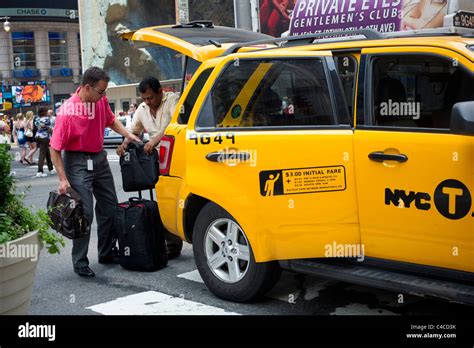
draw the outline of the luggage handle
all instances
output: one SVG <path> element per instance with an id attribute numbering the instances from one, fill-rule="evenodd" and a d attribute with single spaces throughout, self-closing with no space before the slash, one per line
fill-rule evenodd
<path id="1" fill-rule="evenodd" d="M 153 190 L 151 189 L 149 189 L 150 196 L 150 200 L 153 201 L 154 201 Z M 141 191 L 138 191 L 139 198 L 140 200 L 142 199 L 142 195 Z"/>

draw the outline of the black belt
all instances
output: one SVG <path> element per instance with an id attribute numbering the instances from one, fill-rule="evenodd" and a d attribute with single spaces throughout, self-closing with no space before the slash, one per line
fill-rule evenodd
<path id="1" fill-rule="evenodd" d="M 93 152 L 77 151 L 70 151 L 66 150 L 65 152 L 67 153 L 78 154 L 83 154 L 87 156 L 93 156 L 101 154 L 104 151 L 97 152 Z"/>

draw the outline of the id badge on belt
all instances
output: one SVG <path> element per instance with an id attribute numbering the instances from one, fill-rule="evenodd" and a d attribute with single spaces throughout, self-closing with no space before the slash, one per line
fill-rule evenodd
<path id="1" fill-rule="evenodd" d="M 87 170 L 89 171 L 93 171 L 93 160 L 89 157 L 91 156 L 87 156 L 86 158 L 87 162 Z"/>

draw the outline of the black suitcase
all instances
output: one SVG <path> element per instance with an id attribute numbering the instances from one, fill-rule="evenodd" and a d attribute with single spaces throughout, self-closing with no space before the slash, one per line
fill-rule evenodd
<path id="1" fill-rule="evenodd" d="M 119 260 L 122 267 L 129 270 L 151 272 L 166 267 L 168 259 L 167 257 L 165 237 L 165 230 L 160 217 L 157 203 L 153 199 L 153 193 L 150 189 L 150 196 L 151 200 L 142 199 L 140 191 L 138 197 L 134 197 L 125 202 L 119 204 L 115 218 L 115 225 L 117 233 L 119 249 Z"/>

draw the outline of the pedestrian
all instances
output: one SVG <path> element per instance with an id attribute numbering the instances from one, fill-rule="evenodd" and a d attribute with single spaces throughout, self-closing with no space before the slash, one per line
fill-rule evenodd
<path id="1" fill-rule="evenodd" d="M 56 118 L 55 114 L 54 116 L 54 112 L 51 108 L 50 110 L 49 108 L 48 113 L 47 113 L 51 123 L 51 128 L 54 129 Z"/>
<path id="2" fill-rule="evenodd" d="M 47 113 L 48 109 L 45 107 L 40 107 L 38 113 L 38 117 L 36 120 L 36 126 L 37 130 L 36 135 L 36 141 L 40 150 L 39 158 L 38 163 L 38 171 L 36 177 L 39 178 L 48 176 L 48 174 L 44 173 L 43 169 L 45 158 L 47 163 L 47 164 L 50 175 L 56 174 L 56 170 L 54 169 L 52 161 L 49 147 L 50 143 L 50 138 L 52 133 L 51 122 L 49 117 Z"/>
<path id="3" fill-rule="evenodd" d="M 139 106 L 135 103 L 134 103 L 130 104 L 130 105 L 128 113 L 130 117 L 130 120 L 133 121 L 134 115 L 138 107 Z"/>
<path id="4" fill-rule="evenodd" d="M 16 119 L 14 123 L 14 131 L 16 140 L 20 149 L 20 158 L 19 163 L 24 164 L 28 164 L 25 160 L 26 154 L 26 138 L 25 133 L 26 123 L 24 115 L 21 113 L 16 114 Z"/>
<path id="5" fill-rule="evenodd" d="M 11 129 L 6 118 L 2 118 L 4 119 L 0 119 L 0 144 L 5 144 L 9 145 L 10 143 L 10 139 Z"/>
<path id="6" fill-rule="evenodd" d="M 13 130 L 14 128 L 14 116 L 10 114 L 7 114 L 8 124 L 10 128 L 10 130 Z M 15 132 L 11 131 L 10 137 L 10 141 L 13 145 L 15 142 L 14 133 Z"/>
<path id="7" fill-rule="evenodd" d="M 142 135 L 145 128 L 149 135 L 149 139 L 144 148 L 146 153 L 151 153 L 153 149 L 159 150 L 159 144 L 175 110 L 179 97 L 179 93 L 168 92 L 164 93 L 158 79 L 154 77 L 145 77 L 138 87 L 143 102 L 140 104 L 135 112 L 131 128 L 132 133 L 136 135 Z M 171 259 L 180 255 L 182 249 L 183 243 L 181 239 L 173 234 L 166 232 L 166 239 L 168 258 Z M 128 142 L 126 139 L 117 149 L 117 154 L 121 157 L 125 152 Z"/>
<path id="8" fill-rule="evenodd" d="M 133 143 L 141 140 L 124 128 L 122 124 L 114 115 L 107 100 L 106 91 L 110 78 L 101 68 L 91 67 L 84 72 L 80 86 L 72 96 L 64 102 L 57 112 L 56 123 L 51 139 L 51 148 L 52 160 L 59 178 L 59 193 L 64 194 L 70 186 L 81 198 L 90 231 L 93 218 L 93 196 L 96 200 L 95 208 L 97 224 L 99 263 L 109 264 L 118 262 L 118 255 L 115 247 L 116 241 L 113 228 L 114 214 L 118 202 L 113 178 L 107 158 L 107 152 L 103 149 L 104 131 L 107 126 Z M 90 237 L 90 233 L 83 237 L 73 240 L 72 259 L 74 270 L 78 275 L 85 277 L 92 277 L 96 275 L 89 266 L 89 260 L 87 256 Z"/>
<path id="9" fill-rule="evenodd" d="M 28 153 L 25 157 L 25 162 L 31 165 L 35 164 L 33 157 L 37 150 L 37 146 L 35 138 L 36 132 L 37 131 L 35 121 L 37 118 L 31 110 L 26 113 L 26 127 L 25 129 L 26 143 L 30 151 Z"/>

